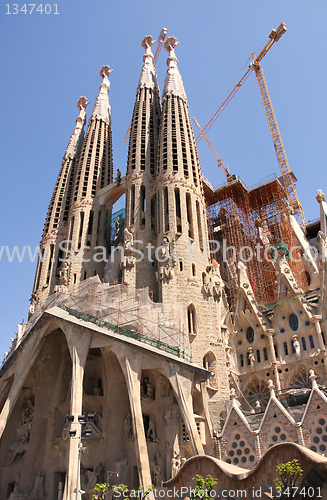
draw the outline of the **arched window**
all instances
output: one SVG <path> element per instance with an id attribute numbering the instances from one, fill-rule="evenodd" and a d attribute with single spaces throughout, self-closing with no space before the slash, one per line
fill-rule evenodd
<path id="1" fill-rule="evenodd" d="M 288 355 L 288 347 L 287 342 L 284 342 L 283 346 L 284 344 L 284 351 L 285 355 Z"/>
<path id="2" fill-rule="evenodd" d="M 309 340 L 311 349 L 312 349 L 316 346 L 314 346 L 313 336 L 311 335 L 309 335 Z"/>
<path id="3" fill-rule="evenodd" d="M 291 328 L 293 331 L 297 331 L 298 327 L 298 319 L 296 315 L 292 313 L 289 318 L 289 324 Z"/>
<path id="4" fill-rule="evenodd" d="M 264 348 L 263 350 L 264 356 L 264 360 L 267 361 L 268 361 L 268 357 L 267 348 Z"/>
<path id="5" fill-rule="evenodd" d="M 249 326 L 246 331 L 246 337 L 249 343 L 253 343 L 254 339 L 254 331 L 252 327 L 250 326 Z"/>
<path id="6" fill-rule="evenodd" d="M 243 354 L 240 354 L 240 366 L 243 367 L 244 365 L 244 359 Z"/>
<path id="7" fill-rule="evenodd" d="M 206 370 L 210 371 L 213 375 L 208 381 L 209 385 L 214 388 L 218 388 L 217 376 L 216 371 L 217 373 L 217 363 L 215 355 L 210 351 L 204 356 L 203 361 L 203 366 Z"/>
<path id="8" fill-rule="evenodd" d="M 304 352 L 306 350 L 307 350 L 305 338 L 303 336 L 301 339 L 303 347 Z"/>
<path id="9" fill-rule="evenodd" d="M 196 335 L 196 318 L 195 309 L 193 304 L 192 304 L 188 306 L 187 310 L 188 330 L 189 335 Z"/>

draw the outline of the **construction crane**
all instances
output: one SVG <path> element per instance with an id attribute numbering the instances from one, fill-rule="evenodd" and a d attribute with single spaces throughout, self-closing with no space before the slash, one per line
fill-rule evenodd
<path id="1" fill-rule="evenodd" d="M 260 63 L 260 62 L 270 49 L 281 37 L 287 30 L 286 24 L 283 21 L 276 30 L 273 29 L 268 36 L 270 40 L 267 43 L 258 55 L 253 60 L 247 71 L 236 85 L 228 96 L 207 124 L 202 130 L 203 130 L 196 139 L 196 143 L 198 143 L 203 135 L 204 132 L 204 135 L 233 97 L 241 87 L 247 79 L 252 72 L 254 68 L 255 63 Z"/>
<path id="2" fill-rule="evenodd" d="M 305 227 L 306 222 L 303 210 L 297 195 L 293 174 L 290 169 L 275 115 L 260 62 L 274 43 L 278 41 L 287 30 L 286 23 L 281 23 L 277 30 L 272 30 L 268 35 L 270 39 L 258 56 L 252 55 L 252 61 L 247 72 L 236 85 L 232 91 L 205 127 L 202 129 L 195 118 L 200 134 L 196 140 L 197 144 L 202 137 L 204 137 L 211 150 L 216 158 L 218 156 L 210 142 L 206 136 L 206 132 L 233 97 L 254 69 L 268 122 L 277 158 L 282 176 L 282 180 L 290 207 L 294 209 L 294 214 L 300 224 Z"/>
<path id="3" fill-rule="evenodd" d="M 224 164 L 222 160 L 217 153 L 206 135 L 203 130 L 198 121 L 194 116 L 193 119 L 200 132 L 204 138 L 209 148 L 213 154 L 217 162 L 219 167 L 223 170 L 227 178 L 227 181 L 230 182 L 234 180 L 234 179 L 229 170 Z"/>
<path id="4" fill-rule="evenodd" d="M 156 51 L 154 55 L 153 61 L 153 65 L 155 66 L 157 61 L 165 39 L 167 34 L 167 29 L 163 27 L 160 33 L 157 46 Z M 127 132 L 127 133 L 125 137 L 124 142 L 127 142 L 129 138 L 131 127 L 132 122 L 131 121 Z"/>
<path id="5" fill-rule="evenodd" d="M 255 57 L 250 65 L 253 65 L 260 92 L 267 118 L 274 146 L 282 176 L 282 180 L 287 196 L 290 207 L 294 210 L 294 215 L 305 228 L 306 222 L 303 210 L 298 198 L 292 173 L 290 169 L 283 143 L 272 104 L 262 69 L 259 63 L 255 61 Z"/>

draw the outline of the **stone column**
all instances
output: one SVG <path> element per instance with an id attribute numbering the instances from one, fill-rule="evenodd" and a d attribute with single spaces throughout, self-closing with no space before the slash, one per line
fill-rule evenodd
<path id="1" fill-rule="evenodd" d="M 255 442 L 255 452 L 257 460 L 259 461 L 262 455 L 261 451 L 260 438 L 258 430 L 257 432 L 256 430 L 254 434 Z"/>
<path id="2" fill-rule="evenodd" d="M 324 344 L 321 329 L 320 321 L 322 320 L 322 316 L 320 315 L 313 315 L 311 319 L 311 322 L 313 322 L 315 326 L 316 334 L 318 339 L 320 351 L 322 356 L 324 359 L 324 367 L 327 374 L 327 350 L 325 345 Z"/>
<path id="3" fill-rule="evenodd" d="M 169 377 L 170 382 L 174 391 L 186 428 L 194 455 L 203 455 L 204 451 L 199 434 L 198 433 L 194 417 L 192 399 L 192 380 L 185 377 L 182 378 L 172 366 L 171 374 Z"/>
<path id="4" fill-rule="evenodd" d="M 279 375 L 277 367 L 277 362 L 275 354 L 273 339 L 273 334 L 275 333 L 273 329 L 267 329 L 268 338 L 269 342 L 269 346 L 272 363 L 273 368 L 275 376 L 276 385 L 276 389 L 279 390 L 281 389 Z"/>
<path id="5" fill-rule="evenodd" d="M 140 381 L 141 371 L 141 356 L 131 353 L 129 349 L 125 347 L 117 347 L 115 352 L 125 377 L 129 397 L 133 428 L 135 449 L 139 479 L 139 483 L 145 488 L 149 487 L 152 484 L 148 454 L 141 406 L 141 385 Z"/>
<path id="6" fill-rule="evenodd" d="M 79 460 L 81 433 L 82 427 L 78 420 L 78 415 L 82 415 L 83 385 L 84 370 L 91 340 L 92 334 L 84 330 L 79 329 L 75 326 L 68 326 L 64 331 L 72 360 L 71 398 L 70 407 L 70 414 L 74 416 L 74 421 L 71 425 L 71 430 L 76 430 L 76 436 L 70 438 L 68 464 L 68 472 L 64 495 L 64 500 L 80 500 L 81 496 L 79 492 L 74 491 L 77 485 L 77 479 L 80 490 L 80 479 Z"/>
<path id="7" fill-rule="evenodd" d="M 303 429 L 301 425 L 299 424 L 300 425 L 296 428 L 297 434 L 298 442 L 301 446 L 305 446 L 303 433 Z"/>

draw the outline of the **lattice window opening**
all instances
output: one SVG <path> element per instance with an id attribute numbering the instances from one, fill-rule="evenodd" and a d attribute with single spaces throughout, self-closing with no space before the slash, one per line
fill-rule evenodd
<path id="1" fill-rule="evenodd" d="M 255 454 L 254 450 L 240 431 L 236 431 L 233 435 L 229 441 L 224 459 L 227 463 L 242 467 L 249 468 L 253 467 L 255 460 Z"/>
<path id="2" fill-rule="evenodd" d="M 269 435 L 268 434 L 267 447 L 269 448 L 276 444 L 286 442 L 293 442 L 293 439 L 289 437 L 288 432 L 279 425 L 275 425 Z"/>
<path id="3" fill-rule="evenodd" d="M 327 416 L 319 413 L 316 417 L 314 424 L 312 428 L 312 433 L 311 433 L 309 442 L 307 446 L 313 451 L 323 455 L 327 456 Z"/>
<path id="4" fill-rule="evenodd" d="M 200 436 L 201 442 L 204 446 L 206 444 L 205 429 L 205 422 L 203 417 L 195 417 L 195 421 L 198 434 Z M 181 440 L 182 444 L 186 444 L 190 442 L 189 434 L 188 433 L 185 424 L 182 420 L 181 425 Z"/>

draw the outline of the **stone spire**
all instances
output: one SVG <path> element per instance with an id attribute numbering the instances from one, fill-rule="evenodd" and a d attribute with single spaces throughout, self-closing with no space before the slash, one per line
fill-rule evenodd
<path id="1" fill-rule="evenodd" d="M 151 47 L 153 40 L 152 36 L 146 36 L 141 44 L 145 51 L 142 68 L 137 89 L 131 125 L 127 166 L 126 189 L 125 238 L 125 243 L 130 234 L 133 233 L 134 240 L 141 240 L 145 247 L 156 235 L 156 189 L 154 180 L 156 173 L 159 126 L 161 112 L 159 88 L 153 62 Z M 139 288 L 148 286 L 153 290 L 155 298 L 157 282 L 154 275 L 152 263 L 148 258 L 132 267 L 125 267 L 124 272 L 124 281 L 133 287 Z"/>
<path id="2" fill-rule="evenodd" d="M 176 95 L 183 99 L 187 103 L 187 99 L 183 83 L 182 78 L 178 69 L 178 60 L 175 54 L 174 49 L 179 43 L 174 36 L 170 36 L 172 37 L 168 37 L 164 45 L 165 50 L 169 52 L 169 55 L 167 59 L 167 64 L 168 68 L 164 84 L 163 98 L 167 95 L 172 94 Z"/>
<path id="3" fill-rule="evenodd" d="M 109 104 L 109 99 L 108 94 L 110 87 L 110 83 L 108 79 L 108 75 L 113 71 L 108 65 L 104 65 L 101 69 L 99 74 L 103 79 L 103 80 L 100 86 L 100 91 L 97 97 L 91 117 L 91 120 L 98 119 L 96 118 L 103 120 L 106 124 L 111 125 L 111 108 Z"/>
<path id="4" fill-rule="evenodd" d="M 89 102 L 85 96 L 81 96 L 77 102 L 77 106 L 80 111 L 78 116 L 76 120 L 76 125 L 73 134 L 72 134 L 64 155 L 64 159 L 70 156 L 72 157 L 79 153 L 83 141 L 84 135 L 84 126 L 86 122 L 86 114 L 85 109 Z"/>
<path id="5" fill-rule="evenodd" d="M 151 45 L 156 42 L 151 35 L 147 35 L 142 41 L 141 45 L 145 50 L 146 52 L 143 57 L 143 66 L 141 72 L 138 86 L 137 90 L 143 87 L 151 88 L 152 89 L 159 93 L 159 87 L 156 74 L 155 68 L 153 62 L 153 55 L 151 49 Z"/>
<path id="6" fill-rule="evenodd" d="M 67 239 L 68 235 L 68 224 L 69 212 L 71 208 L 72 196 L 72 189 L 84 137 L 84 127 L 86 120 L 86 114 L 85 109 L 89 102 L 84 95 L 78 99 L 77 105 L 79 112 L 73 134 L 71 136 L 63 158 L 61 167 L 53 193 L 51 198 L 45 223 L 40 247 L 43 258 L 38 261 L 37 268 L 33 290 L 33 301 L 46 298 L 50 294 L 54 292 L 56 286 L 62 284 L 58 279 L 61 264 L 58 260 L 62 253 L 59 247 L 61 241 Z"/>

